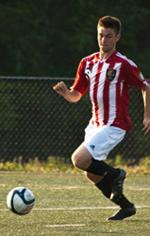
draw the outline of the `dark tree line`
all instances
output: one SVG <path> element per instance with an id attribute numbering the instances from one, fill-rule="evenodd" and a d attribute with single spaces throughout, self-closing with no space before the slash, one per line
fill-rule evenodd
<path id="1" fill-rule="evenodd" d="M 74 76 L 79 60 L 84 56 L 98 50 L 96 39 L 96 27 L 99 17 L 106 15 L 113 15 L 120 18 L 123 25 L 122 38 L 118 46 L 119 50 L 127 55 L 135 61 L 139 65 L 146 76 L 149 76 L 149 71 L 150 51 L 149 42 L 150 16 L 150 0 L 144 0 L 85 0 L 26 0 L 22 1 L 18 0 L 0 0 L 0 51 L 1 55 L 0 60 L 0 75 L 18 75 L 57 76 Z"/>

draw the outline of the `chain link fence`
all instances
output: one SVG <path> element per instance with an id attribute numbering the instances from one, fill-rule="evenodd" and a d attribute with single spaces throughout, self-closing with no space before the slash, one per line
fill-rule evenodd
<path id="1" fill-rule="evenodd" d="M 44 77 L 40 78 L 32 77 L 1 77 L 0 80 L 0 162 L 11 161 L 17 161 L 21 159 L 24 162 L 37 158 L 42 161 L 46 161 L 51 156 L 64 158 L 64 161 L 70 161 L 71 154 L 78 145 L 83 141 L 84 135 L 84 130 L 91 116 L 91 106 L 88 98 L 86 95 L 78 104 L 73 104 L 69 103 L 63 99 L 52 90 L 52 86 L 60 80 L 64 80 L 69 87 L 73 83 L 72 78 L 50 78 Z M 110 158 L 119 155 L 123 156 L 126 160 L 131 160 L 131 162 L 137 162 L 139 159 L 150 155 L 150 148 L 149 135 L 144 136 L 142 131 L 143 107 L 142 100 L 140 92 L 136 90 L 132 90 L 131 96 L 132 102 L 130 107 L 130 111 L 133 121 L 133 128 L 126 136 L 125 140 L 114 149 L 110 154 Z"/>

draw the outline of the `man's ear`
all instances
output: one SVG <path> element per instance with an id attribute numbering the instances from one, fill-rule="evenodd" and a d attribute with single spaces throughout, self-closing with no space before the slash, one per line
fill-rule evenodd
<path id="1" fill-rule="evenodd" d="M 120 40 L 121 34 L 119 33 L 120 34 L 116 35 L 116 41 L 118 42 Z"/>

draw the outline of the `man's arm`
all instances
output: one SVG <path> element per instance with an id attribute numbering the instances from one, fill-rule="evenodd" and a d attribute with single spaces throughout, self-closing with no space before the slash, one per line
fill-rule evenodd
<path id="1" fill-rule="evenodd" d="M 144 104 L 144 118 L 143 122 L 144 126 L 143 131 L 144 129 L 146 135 L 149 131 L 150 133 L 150 85 L 148 85 L 144 91 L 142 91 L 143 98 Z"/>
<path id="2" fill-rule="evenodd" d="M 78 102 L 81 98 L 81 94 L 77 91 L 73 89 L 68 89 L 66 85 L 62 80 L 61 82 L 60 82 L 53 86 L 53 90 L 55 91 L 60 95 L 66 100 L 69 102 L 74 103 Z"/>

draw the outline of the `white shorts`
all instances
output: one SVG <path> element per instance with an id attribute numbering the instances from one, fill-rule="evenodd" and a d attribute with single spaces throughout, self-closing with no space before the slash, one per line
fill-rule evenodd
<path id="1" fill-rule="evenodd" d="M 120 128 L 112 126 L 108 126 L 106 125 L 102 127 L 98 128 L 94 126 L 91 124 L 89 124 L 85 130 L 85 138 L 83 144 L 87 149 L 95 160 L 105 160 L 107 157 L 110 151 L 120 142 L 121 142 L 124 137 L 126 133 L 126 131 Z"/>

